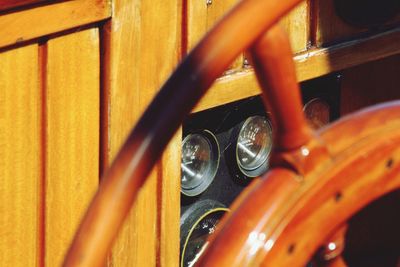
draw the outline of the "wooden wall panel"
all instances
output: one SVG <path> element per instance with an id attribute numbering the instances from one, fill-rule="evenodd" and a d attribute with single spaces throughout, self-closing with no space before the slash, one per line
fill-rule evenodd
<path id="1" fill-rule="evenodd" d="M 186 15 L 187 25 L 187 48 L 189 52 L 204 35 L 215 23 L 221 19 L 224 14 L 238 2 L 238 0 L 206 0 L 202 1 L 194 0 L 187 0 L 187 11 Z M 232 64 L 229 69 L 231 71 L 237 70 L 242 68 L 243 64 L 243 55 L 240 55 Z"/>
<path id="2" fill-rule="evenodd" d="M 364 27 L 356 27 L 344 22 L 336 13 L 334 2 L 334 0 L 315 0 L 314 11 L 314 15 L 315 31 L 313 34 L 313 38 L 317 46 L 321 46 L 327 44 L 341 42 L 345 40 L 354 39 L 367 32 L 371 30 Z M 390 20 L 382 26 L 378 27 L 375 26 L 371 31 L 377 31 L 380 27 L 380 31 L 393 25 L 400 23 L 400 14 L 394 18 Z"/>
<path id="3" fill-rule="evenodd" d="M 340 18 L 336 16 L 333 0 L 315 0 L 315 6 L 314 19 L 316 24 L 315 30 L 314 37 L 317 47 L 322 45 L 339 39 L 339 40 L 361 32 L 366 30 L 354 28 L 343 22 Z"/>
<path id="4" fill-rule="evenodd" d="M 387 32 L 355 41 L 346 42 L 325 48 L 317 48 L 309 50 L 294 56 L 297 76 L 299 81 L 303 81 L 311 79 L 337 71 L 356 66 L 360 64 L 380 59 L 400 53 L 400 28 Z M 246 71 L 235 75 L 222 77 L 216 82 L 213 85 L 202 98 L 192 112 L 196 112 L 223 104 L 231 102 L 244 98 L 256 95 L 261 93 L 255 75 L 253 71 Z"/>
<path id="5" fill-rule="evenodd" d="M 37 4 L 46 1 L 46 0 L 8 0 L 0 0 L 0 9 L 1 11 L 13 8 L 29 5 L 33 4 Z"/>
<path id="6" fill-rule="evenodd" d="M 38 257 L 40 253 L 39 230 L 39 217 L 42 170 L 41 151 L 41 133 L 42 129 L 41 116 L 41 93 L 39 88 L 38 71 L 38 45 L 28 46 L 0 53 L 0 262 L 2 266 L 39 266 Z"/>
<path id="7" fill-rule="evenodd" d="M 0 47 L 16 44 L 46 35 L 62 31 L 83 25 L 100 21 L 109 18 L 111 13 L 111 1 L 105 0 L 75 0 L 73 1 L 52 1 L 57 3 L 55 3 L 34 8 L 18 10 L 0 15 Z"/>
<path id="8" fill-rule="evenodd" d="M 308 0 L 302 2 L 295 8 L 286 16 L 281 20 L 281 24 L 288 34 L 290 39 L 292 49 L 294 53 L 298 53 L 306 50 L 310 42 L 310 1 Z"/>
<path id="9" fill-rule="evenodd" d="M 190 50 L 213 25 L 231 8 L 239 1 L 235 0 L 206 0 L 202 1 L 194 0 L 188 0 L 187 13 L 187 35 L 188 49 Z M 309 20 L 310 14 L 309 1 L 304 1 L 300 4 L 284 18 L 282 19 L 281 23 L 290 36 L 293 51 L 297 53 L 306 50 L 309 39 Z M 242 68 L 242 59 L 240 56 L 233 64 L 231 68 Z"/>
<path id="10" fill-rule="evenodd" d="M 105 26 L 103 31 L 104 53 L 104 91 L 103 130 L 102 147 L 104 152 L 102 156 L 103 167 L 107 166 L 113 158 L 132 127 L 157 91 L 173 70 L 181 54 L 180 48 L 181 40 L 181 23 L 182 1 L 162 1 L 140 0 L 136 1 L 120 0 L 115 0 L 112 18 Z M 180 161 L 172 162 L 162 159 L 142 189 L 117 239 L 109 260 L 109 266 L 177 266 L 179 258 L 179 189 L 175 187 L 180 181 L 180 172 L 170 170 L 180 170 Z M 165 222 L 169 229 L 161 225 L 164 217 L 172 220 Z M 160 207 L 167 207 L 165 213 L 161 214 Z M 162 187 L 167 184 L 173 185 L 173 187 Z M 171 176 L 164 176 L 164 170 Z M 167 245 L 160 249 L 161 244 Z M 176 146 L 171 147 L 176 151 Z"/>
<path id="11" fill-rule="evenodd" d="M 391 57 L 361 65 L 353 68 L 347 69 L 343 72 L 341 86 L 341 113 L 344 115 L 367 106 L 395 99 L 400 99 L 400 89 L 399 91 L 400 79 L 399 71 L 400 69 L 400 55 L 396 55 Z"/>
<path id="12" fill-rule="evenodd" d="M 60 266 L 67 248 L 89 202 L 98 186 L 99 176 L 99 122 L 100 118 L 99 105 L 100 101 L 99 80 L 100 69 L 99 34 L 98 29 L 94 28 L 49 40 L 47 50 L 46 97 L 46 137 L 47 141 L 46 154 L 46 212 L 45 217 L 46 227 L 46 266 Z"/>
<path id="13" fill-rule="evenodd" d="M 182 133 L 182 129 L 179 129 L 169 144 L 162 157 L 162 172 L 161 181 L 159 181 L 159 186 L 161 186 L 161 200 L 158 207 L 161 212 L 159 216 L 160 220 L 159 243 L 159 266 L 178 266 L 179 259 L 180 229 L 179 219 L 180 217 L 180 207 L 181 165 L 181 155 Z"/>

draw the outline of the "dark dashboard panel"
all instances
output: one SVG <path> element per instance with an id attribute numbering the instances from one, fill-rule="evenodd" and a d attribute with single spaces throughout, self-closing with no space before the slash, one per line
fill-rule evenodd
<path id="1" fill-rule="evenodd" d="M 206 239 L 202 234 L 200 239 L 196 239 L 195 234 L 202 223 L 204 228 L 210 227 L 210 234 L 215 230 L 216 223 L 211 226 L 207 221 L 217 222 L 221 216 L 221 212 L 226 210 L 240 193 L 255 177 L 260 176 L 267 171 L 270 147 L 272 143 L 273 125 L 269 118 L 269 113 L 265 110 L 260 95 L 259 95 L 193 114 L 186 120 L 183 126 L 182 171 L 182 184 L 187 186 L 188 177 L 195 182 L 193 187 L 200 183 L 202 178 L 207 186 L 195 194 L 187 194 L 187 188 L 181 188 L 181 262 L 182 266 L 190 266 L 201 252 Z M 319 127 L 339 117 L 340 87 L 340 75 L 335 74 L 308 81 L 301 84 L 304 108 L 307 119 L 314 128 Z M 208 150 L 205 141 L 196 141 L 193 137 L 200 139 L 197 135 L 203 135 L 203 139 L 209 142 Z M 217 170 L 213 172 L 204 171 L 217 165 Z M 188 145 L 188 137 L 193 139 L 192 145 Z M 210 164 L 215 159 L 219 159 L 217 164 Z M 212 145 L 214 138 L 218 146 Z M 207 177 L 206 173 L 212 173 L 212 177 Z M 244 147 L 243 154 L 240 147 Z"/>

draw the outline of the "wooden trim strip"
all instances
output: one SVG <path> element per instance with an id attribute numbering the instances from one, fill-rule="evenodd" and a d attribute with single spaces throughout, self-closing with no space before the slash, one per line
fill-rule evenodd
<path id="1" fill-rule="evenodd" d="M 100 21 L 111 17 L 111 2 L 106 0 L 97 1 L 93 0 L 76 0 L 58 3 L 15 12 L 0 16 L 0 47 L 3 47 L 16 44 L 46 35 L 62 31 L 76 27 Z"/>
<path id="2" fill-rule="evenodd" d="M 24 6 L 29 5 L 41 3 L 46 1 L 48 0 L 0 0 L 0 10 L 2 11 Z"/>
<path id="3" fill-rule="evenodd" d="M 317 48 L 294 56 L 297 72 L 298 81 L 303 81 L 325 75 L 329 73 L 393 55 L 400 53 L 400 26 L 398 28 L 379 34 L 365 38 L 343 43 L 326 48 Z M 193 110 L 191 112 L 196 112 L 241 99 L 259 94 L 261 93 L 252 68 L 235 74 L 222 77 L 212 86 Z"/>

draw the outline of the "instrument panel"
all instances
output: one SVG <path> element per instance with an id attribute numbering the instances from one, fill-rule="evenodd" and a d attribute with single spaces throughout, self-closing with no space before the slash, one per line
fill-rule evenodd
<path id="1" fill-rule="evenodd" d="M 223 215 L 229 211 L 229 206 L 244 188 L 256 177 L 260 177 L 268 170 L 270 154 L 273 148 L 274 127 L 269 112 L 265 110 L 260 96 L 255 96 L 190 115 L 183 125 L 183 132 L 181 166 L 181 217 L 180 222 L 181 234 L 180 239 L 181 251 L 180 260 L 181 266 L 193 266 L 204 250 L 207 245 L 207 237 L 214 233 Z M 307 119 L 313 128 L 318 128 L 339 117 L 340 87 L 339 88 L 340 76 L 336 74 L 305 82 L 301 85 L 304 110 Z"/>

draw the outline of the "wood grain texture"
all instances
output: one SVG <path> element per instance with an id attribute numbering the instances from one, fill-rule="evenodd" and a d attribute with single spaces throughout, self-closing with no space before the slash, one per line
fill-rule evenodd
<path id="1" fill-rule="evenodd" d="M 158 209 L 161 212 L 159 216 L 160 223 L 159 250 L 159 266 L 178 266 L 179 262 L 180 224 L 179 225 L 180 210 L 181 166 L 181 155 L 182 133 L 182 129 L 180 128 L 168 145 L 162 156 L 162 170 L 161 181 L 159 181 L 159 186 L 161 186 L 161 200 Z"/>
<path id="2" fill-rule="evenodd" d="M 226 12 L 234 6 L 239 1 L 235 0 L 212 0 L 206 1 L 188 0 L 186 16 L 187 26 L 187 35 L 185 39 L 187 42 L 187 47 L 189 52 L 212 26 L 222 19 Z M 306 50 L 309 37 L 309 1 L 304 1 L 300 4 L 281 20 L 281 24 L 288 33 L 290 37 L 293 51 L 296 53 Z M 231 65 L 225 74 L 231 74 L 242 69 L 244 66 L 244 56 L 242 53 Z"/>
<path id="3" fill-rule="evenodd" d="M 235 5 L 239 0 L 207 0 L 203 1 L 191 0 L 187 0 L 187 11 L 186 15 L 187 27 L 187 36 L 185 40 L 187 40 L 187 47 L 189 51 L 197 44 L 207 31 L 213 27 L 215 23 L 221 19 L 225 13 Z M 241 69 L 243 66 L 243 54 L 241 54 L 231 65 L 228 70 L 226 70 L 227 73 L 231 73 Z"/>
<path id="4" fill-rule="evenodd" d="M 319 48 L 307 51 L 294 56 L 298 81 L 303 81 L 318 77 L 329 73 L 347 68 L 400 53 L 400 28 L 365 38 L 343 43 L 326 48 Z M 244 70 L 244 71 L 218 79 L 215 83 L 203 97 L 194 109 L 193 112 L 199 111 L 261 93 L 254 74 L 253 70 Z"/>
<path id="5" fill-rule="evenodd" d="M 310 1 L 308 0 L 302 2 L 280 21 L 281 24 L 289 36 L 291 43 L 292 51 L 295 53 L 299 53 L 306 50 L 309 43 L 310 31 Z"/>
<path id="6" fill-rule="evenodd" d="M 0 175 L 1 179 L 0 188 L 0 261 L 2 266 L 38 266 L 40 251 L 39 237 L 40 205 L 39 198 L 42 175 L 42 165 L 41 156 L 42 152 L 41 143 L 42 120 L 41 115 L 41 94 L 39 86 L 38 59 L 38 46 L 36 44 L 0 53 Z"/>
<path id="7" fill-rule="evenodd" d="M 361 65 L 344 71 L 341 80 L 341 114 L 344 115 L 367 106 L 383 102 L 400 98 L 400 89 L 399 91 L 400 79 L 399 71 L 400 69 L 400 55 L 396 55 L 391 57 Z"/>
<path id="8" fill-rule="evenodd" d="M 366 31 L 366 29 L 359 29 L 351 26 L 342 21 L 336 14 L 335 11 L 333 0 L 315 0 L 314 13 L 315 32 L 312 33 L 316 45 L 320 46 L 326 43 L 352 36 Z"/>
<path id="9" fill-rule="evenodd" d="M 91 23 L 103 20 L 110 17 L 111 13 L 111 5 L 109 1 L 105 0 L 76 0 L 74 1 L 68 1 L 47 5 L 6 14 L 0 16 L 0 47 L 11 45 L 19 43 L 53 33 L 58 32 Z"/>
<path id="10" fill-rule="evenodd" d="M 69 244 L 86 209 L 98 185 L 99 179 L 99 104 L 100 100 L 99 83 L 100 78 L 99 41 L 99 30 L 95 28 L 52 39 L 48 41 L 46 84 L 46 137 L 47 141 L 46 152 L 46 212 L 45 217 L 46 227 L 46 266 L 60 266 Z"/>
<path id="11" fill-rule="evenodd" d="M 126 218 L 132 206 L 155 164 L 168 142 L 179 128 L 184 118 L 190 111 L 206 89 L 229 65 L 234 58 L 275 22 L 281 16 L 301 0 L 293 0 L 282 2 L 278 0 L 272 1 L 252 0 L 240 2 L 231 12 L 228 19 L 218 24 L 183 62 L 165 84 L 128 137 L 116 160 L 102 179 L 100 188 L 76 234 L 65 261 L 66 266 L 98 266 L 103 264 L 107 258 L 108 252 L 119 230 Z M 263 11 L 269 9 L 273 10 L 266 15 Z M 118 210 L 114 214 L 109 214 L 109 210 Z M 245 18 L 246 24 L 237 18 Z M 243 31 L 247 35 L 240 36 Z M 144 48 L 141 55 L 143 59 Z M 160 44 L 156 47 L 160 50 Z"/>
<path id="12" fill-rule="evenodd" d="M 341 42 L 345 40 L 354 39 L 361 34 L 365 34 L 369 31 L 376 31 L 376 29 L 371 29 L 360 27 L 353 26 L 343 21 L 336 13 L 334 4 L 334 0 L 315 0 L 314 9 L 313 15 L 314 13 L 315 32 L 312 33 L 314 42 L 318 46 L 320 46 L 334 42 Z M 399 24 L 400 16 L 398 15 L 393 19 L 384 24 L 391 25 Z M 381 30 L 387 28 L 388 26 L 383 25 L 379 27 L 373 27 Z"/>
<path id="13" fill-rule="evenodd" d="M 224 220 L 220 229 L 213 237 L 215 238 L 203 255 L 201 266 L 252 266 L 256 265 L 267 266 L 304 266 L 322 243 L 328 239 L 332 232 L 340 226 L 363 207 L 380 197 L 393 190 L 400 188 L 399 164 L 400 152 L 399 146 L 400 142 L 400 102 L 396 101 L 388 104 L 370 108 L 347 117 L 317 133 L 330 152 L 332 157 L 303 178 L 298 177 L 296 173 L 274 167 L 262 181 L 254 186 L 252 192 L 246 197 L 240 197 L 241 202 L 234 203 L 231 217 Z M 370 133 L 361 137 L 355 134 L 361 129 Z M 281 192 L 278 196 L 265 193 L 270 193 Z"/>
<path id="14" fill-rule="evenodd" d="M 106 24 L 103 31 L 104 55 L 104 79 L 103 83 L 106 112 L 102 122 L 107 132 L 102 140 L 104 168 L 110 163 L 131 129 L 152 98 L 176 65 L 180 56 L 181 18 L 182 6 L 181 1 L 158 1 L 142 0 L 137 2 L 122 0 L 116 0 L 114 4 L 112 20 Z M 142 189 L 124 225 L 114 246 L 109 262 L 111 266 L 177 266 L 179 259 L 179 212 L 180 195 L 176 188 L 163 187 L 165 183 L 176 186 L 180 181 L 180 172 L 175 172 L 176 163 L 171 164 L 172 157 L 164 157 Z M 170 154 L 175 159 L 180 144 L 174 144 Z M 161 225 L 161 216 L 167 220 L 165 222 L 172 231 Z M 166 207 L 164 211 L 159 211 L 160 207 Z M 170 175 L 165 176 L 164 171 Z"/>
<path id="15" fill-rule="evenodd" d="M 9 9 L 23 6 L 33 4 L 42 3 L 40 2 L 44 2 L 47 0 L 0 0 L 0 9 L 1 11 Z"/>

